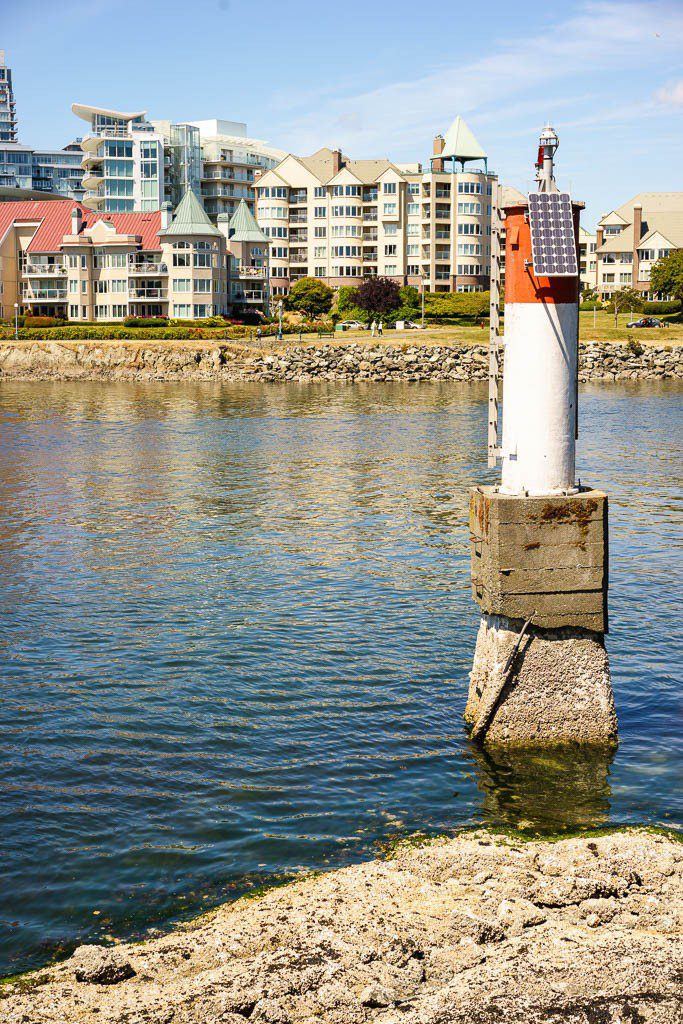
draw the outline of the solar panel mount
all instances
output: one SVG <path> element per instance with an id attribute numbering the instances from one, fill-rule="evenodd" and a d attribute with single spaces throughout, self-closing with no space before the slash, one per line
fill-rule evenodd
<path id="1" fill-rule="evenodd" d="M 529 194 L 529 219 L 531 234 L 533 267 L 536 276 L 551 277 L 578 277 L 578 265 L 571 198 L 567 192 L 538 192 Z"/>

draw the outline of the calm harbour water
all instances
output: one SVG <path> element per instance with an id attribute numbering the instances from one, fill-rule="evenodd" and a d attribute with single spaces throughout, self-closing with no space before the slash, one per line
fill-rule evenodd
<path id="1" fill-rule="evenodd" d="M 478 618 L 468 589 L 467 487 L 492 478 L 485 468 L 485 392 L 477 385 L 282 385 L 3 383 L 0 391 L 0 974 L 28 968 L 81 943 L 140 934 L 274 878 L 370 856 L 377 841 L 397 833 L 490 823 L 543 832 L 606 823 L 647 821 L 668 825 L 681 821 L 680 597 L 683 581 L 680 539 L 682 388 L 672 384 L 594 386 L 583 390 L 580 477 L 609 491 L 611 524 L 610 651 L 622 739 L 615 758 L 542 756 L 517 762 L 472 751 L 461 722 Z"/>

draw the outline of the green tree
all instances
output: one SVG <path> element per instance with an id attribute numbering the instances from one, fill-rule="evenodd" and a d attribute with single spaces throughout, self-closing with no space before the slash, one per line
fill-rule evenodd
<path id="1" fill-rule="evenodd" d="M 374 316 L 385 316 L 398 309 L 401 305 L 401 290 L 396 282 L 386 278 L 374 277 L 365 279 L 357 289 L 356 304 L 359 308 Z"/>
<path id="2" fill-rule="evenodd" d="M 610 302 L 614 316 L 615 327 L 618 327 L 618 313 L 628 310 L 634 312 L 641 312 L 643 305 L 643 300 L 641 295 L 638 291 L 631 287 L 626 287 L 613 293 Z"/>
<path id="3" fill-rule="evenodd" d="M 332 290 L 323 282 L 314 278 L 306 277 L 296 282 L 292 287 L 287 298 L 287 308 L 297 312 L 302 312 L 311 317 L 321 316 L 330 312 L 334 294 Z"/>
<path id="4" fill-rule="evenodd" d="M 671 295 L 683 303 L 683 249 L 678 249 L 670 252 L 668 256 L 660 258 L 652 267 L 650 273 L 650 289 L 652 293 L 667 296 Z"/>
<path id="5" fill-rule="evenodd" d="M 336 306 L 337 310 L 341 315 L 353 313 L 357 306 L 357 291 L 355 287 L 351 286 L 341 286 L 337 292 Z"/>

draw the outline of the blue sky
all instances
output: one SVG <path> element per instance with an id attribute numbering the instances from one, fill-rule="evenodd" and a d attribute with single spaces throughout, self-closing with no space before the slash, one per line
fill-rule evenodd
<path id="1" fill-rule="evenodd" d="M 557 180 L 587 203 L 585 225 L 641 190 L 683 190 L 683 4 L 679 2 L 550 2 L 538 4 L 454 2 L 440 6 L 441 20 L 414 0 L 372 4 L 359 0 L 335 4 L 297 0 L 288 5 L 274 0 L 164 0 L 0 0 L 0 44 L 13 71 L 22 143 L 59 147 L 81 132 L 84 124 L 70 113 L 74 101 L 131 110 L 146 109 L 150 117 L 177 120 L 216 117 L 247 121 L 250 134 L 302 155 L 325 145 L 340 146 L 351 156 L 427 161 L 434 133 L 444 132 L 457 113 L 463 115 L 489 154 L 489 163 L 504 182 L 528 189 L 538 130 L 550 119 L 561 137 Z"/>

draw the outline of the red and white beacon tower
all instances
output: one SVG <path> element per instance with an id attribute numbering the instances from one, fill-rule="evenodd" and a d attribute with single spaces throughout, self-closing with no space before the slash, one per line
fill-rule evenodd
<path id="1" fill-rule="evenodd" d="M 469 496 L 473 595 L 482 613 L 465 717 L 473 725 L 473 737 L 489 744 L 544 745 L 572 743 L 616 743 L 617 727 L 604 636 L 607 629 L 607 497 L 603 492 L 577 487 L 575 465 L 578 418 L 578 316 L 579 294 L 578 235 L 581 205 L 557 188 L 553 165 L 560 140 L 549 126 L 540 135 L 536 172 L 537 191 L 510 200 L 499 211 L 506 249 L 502 444 L 489 440 L 489 450 L 502 462 L 500 486 L 474 488 Z M 497 390 L 498 345 L 494 345 L 491 380 Z M 488 427 L 497 439 L 497 416 Z M 497 409 L 495 396 L 488 408 Z"/>

